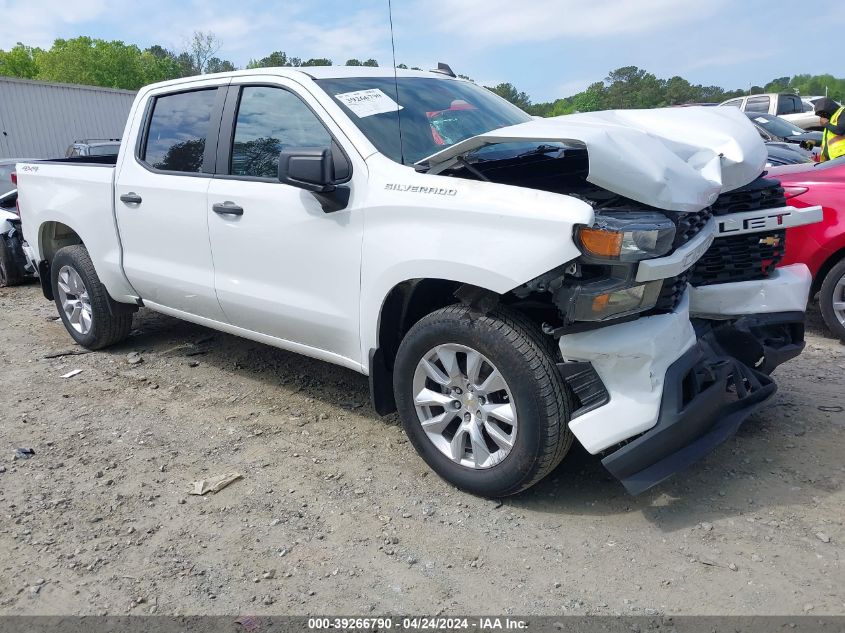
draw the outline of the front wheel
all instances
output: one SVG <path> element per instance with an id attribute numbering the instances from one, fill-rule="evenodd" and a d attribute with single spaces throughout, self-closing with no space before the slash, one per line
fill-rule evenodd
<path id="1" fill-rule="evenodd" d="M 51 263 L 51 279 L 54 298 L 61 318 L 68 332 L 76 342 L 87 349 L 96 350 L 116 343 L 126 338 L 130 332 L 132 321 L 132 313 L 122 313 L 109 295 L 98 277 L 86 248 L 80 245 L 75 245 L 62 248 L 56 254 Z"/>
<path id="2" fill-rule="evenodd" d="M 845 258 L 834 266 L 826 275 L 819 293 L 820 308 L 824 321 L 833 334 L 841 340 L 845 340 Z"/>
<path id="3" fill-rule="evenodd" d="M 566 390 L 540 332 L 518 314 L 501 308 L 486 315 L 474 315 L 465 306 L 451 306 L 429 314 L 412 327 L 400 345 L 394 368 L 394 387 L 397 405 L 406 433 L 419 454 L 438 475 L 463 490 L 486 497 L 499 497 L 517 493 L 535 484 L 557 466 L 571 445 L 572 435 L 568 428 L 570 407 Z"/>

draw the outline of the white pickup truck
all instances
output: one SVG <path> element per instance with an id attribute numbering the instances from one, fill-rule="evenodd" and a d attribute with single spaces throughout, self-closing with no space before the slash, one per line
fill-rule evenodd
<path id="1" fill-rule="evenodd" d="M 641 492 L 712 450 L 776 389 L 769 372 L 802 350 L 804 312 L 812 279 L 803 265 L 778 268 L 787 227 L 819 220 L 822 210 L 787 208 L 779 182 L 763 177 L 766 149 L 746 116 L 732 107 L 607 112 L 537 120 L 471 82 L 441 73 L 329 67 L 301 69 L 268 68 L 183 79 L 144 87 L 135 99 L 117 159 L 69 159 L 18 164 L 19 203 L 27 252 L 73 340 L 92 350 L 124 339 L 139 306 L 350 368 L 369 376 L 374 409 L 382 415 L 397 410 L 414 448 L 437 473 L 463 490 L 494 497 L 520 492 L 552 471 L 576 439 L 634 493 Z"/>

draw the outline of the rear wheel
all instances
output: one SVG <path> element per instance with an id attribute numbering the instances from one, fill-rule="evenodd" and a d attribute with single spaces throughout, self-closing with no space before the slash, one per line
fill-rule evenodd
<path id="1" fill-rule="evenodd" d="M 539 481 L 559 463 L 571 446 L 572 436 L 567 426 L 570 409 L 566 391 L 548 349 L 529 323 L 510 311 L 500 309 L 483 316 L 474 315 L 464 306 L 450 306 L 430 314 L 413 326 L 401 343 L 394 367 L 394 384 L 397 406 L 407 434 L 420 455 L 436 473 L 459 488 L 482 496 L 499 497 L 517 493 Z"/>
<path id="2" fill-rule="evenodd" d="M 826 275 L 819 293 L 820 309 L 824 320 L 831 332 L 841 340 L 845 340 L 845 258 L 834 266 Z"/>
<path id="3" fill-rule="evenodd" d="M 24 276 L 22 275 L 18 265 L 14 260 L 12 253 L 7 244 L 4 236 L 0 235 L 0 287 L 7 287 L 21 284 L 24 280 Z"/>
<path id="4" fill-rule="evenodd" d="M 80 245 L 75 245 L 62 248 L 56 254 L 50 266 L 53 293 L 60 316 L 67 330 L 74 340 L 84 347 L 93 350 L 100 349 L 116 343 L 127 337 L 130 331 L 132 322 L 132 314 L 122 313 L 118 305 L 109 295 L 98 277 L 86 248 Z"/>

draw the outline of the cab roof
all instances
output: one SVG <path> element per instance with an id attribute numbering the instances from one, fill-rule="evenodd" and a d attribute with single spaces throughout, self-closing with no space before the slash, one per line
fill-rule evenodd
<path id="1" fill-rule="evenodd" d="M 400 78 L 429 78 L 447 80 L 457 80 L 440 72 L 420 71 L 405 69 L 394 69 L 390 67 L 338 66 L 310 66 L 308 67 L 265 67 L 193 76 L 151 84 L 144 88 L 154 88 L 174 86 L 204 80 L 219 78 L 234 78 L 273 75 L 299 80 L 306 79 L 379 78 L 391 78 L 395 75 Z"/>

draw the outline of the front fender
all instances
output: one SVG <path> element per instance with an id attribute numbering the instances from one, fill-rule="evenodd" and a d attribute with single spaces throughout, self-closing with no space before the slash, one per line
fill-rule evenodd
<path id="1" fill-rule="evenodd" d="M 379 316 L 386 297 L 397 284 L 413 279 L 431 278 L 469 284 L 501 294 L 578 257 L 580 253 L 573 240 L 574 225 L 593 223 L 593 209 L 583 201 L 567 196 L 505 185 L 414 173 L 404 167 L 399 177 L 411 189 L 399 190 L 385 188 L 393 182 L 373 182 L 374 204 L 367 205 L 362 250 L 361 296 L 362 358 L 368 359 L 370 350 L 378 347 Z M 451 195 L 432 194 L 431 189 L 454 191 Z"/>

